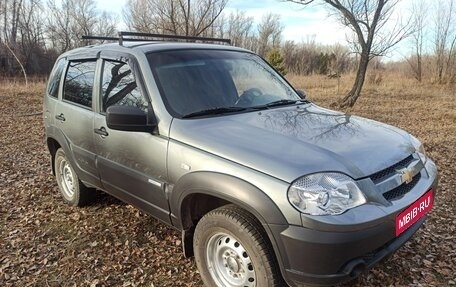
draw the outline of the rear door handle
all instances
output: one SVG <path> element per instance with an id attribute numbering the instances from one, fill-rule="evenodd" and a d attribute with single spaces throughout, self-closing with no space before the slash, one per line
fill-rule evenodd
<path id="1" fill-rule="evenodd" d="M 65 121 L 65 118 L 63 113 L 60 114 L 55 116 L 56 119 L 61 121 Z"/>
<path id="2" fill-rule="evenodd" d="M 105 137 L 109 135 L 105 128 L 106 127 L 102 127 L 98 129 L 94 129 L 94 132 L 97 134 L 103 136 L 101 137 Z"/>

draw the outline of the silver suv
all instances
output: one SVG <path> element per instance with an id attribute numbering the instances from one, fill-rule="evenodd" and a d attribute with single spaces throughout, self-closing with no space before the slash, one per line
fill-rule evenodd
<path id="1" fill-rule="evenodd" d="M 354 278 L 364 269 L 369 268 L 399 248 L 420 228 L 432 206 L 437 180 L 436 165 L 426 155 L 420 142 L 408 133 L 386 124 L 322 108 L 306 100 L 304 93 L 296 90 L 260 57 L 249 51 L 225 45 L 181 42 L 129 42 L 122 33 L 119 43 L 90 46 L 70 51 L 59 57 L 50 76 L 44 102 L 44 122 L 53 171 L 64 200 L 72 205 L 79 206 L 89 203 L 96 189 L 102 190 L 136 207 L 181 231 L 185 256 L 194 255 L 203 280 L 207 286 L 273 286 L 330 285 Z"/>

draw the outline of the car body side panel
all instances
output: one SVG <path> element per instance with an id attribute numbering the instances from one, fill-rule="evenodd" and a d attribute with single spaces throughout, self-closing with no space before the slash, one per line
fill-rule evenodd
<path id="1" fill-rule="evenodd" d="M 56 127 L 61 130 L 69 144 L 69 147 L 74 158 L 76 166 L 85 174 L 88 176 L 85 181 L 91 185 L 96 186 L 99 181 L 98 172 L 95 163 L 96 152 L 93 140 L 93 118 L 94 114 L 91 110 L 74 105 L 65 101 L 61 101 L 56 105 L 55 112 L 56 115 L 62 115 L 66 120 L 56 120 Z M 81 179 L 85 177 L 82 174 Z"/>
<path id="2" fill-rule="evenodd" d="M 98 174 L 89 173 L 86 169 L 81 168 L 76 159 L 76 155 L 72 152 L 74 147 L 71 146 L 71 143 L 62 130 L 54 126 L 46 127 L 46 132 L 47 138 L 51 138 L 58 142 L 61 147 L 64 151 L 68 159 L 78 175 L 80 180 L 86 184 L 87 186 L 91 186 L 96 187 L 101 189 L 102 186 L 100 182 Z M 86 151 L 86 158 L 88 155 Z"/>
<path id="3" fill-rule="evenodd" d="M 245 182 L 259 190 L 270 200 L 270 204 L 265 207 L 256 206 L 265 214 L 259 214 L 264 217 L 268 216 L 267 211 L 275 205 L 282 213 L 288 223 L 292 224 L 301 225 L 300 213 L 291 207 L 287 197 L 288 184 L 282 181 L 253 170 L 249 168 L 224 159 L 204 151 L 196 149 L 192 147 L 171 139 L 169 143 L 168 154 L 168 166 L 169 182 L 179 188 L 173 190 L 170 196 L 170 204 L 173 216 L 180 217 L 178 204 L 182 201 L 181 193 L 188 192 L 184 189 L 192 187 L 181 188 L 180 180 L 183 179 L 186 174 L 199 172 L 206 172 L 214 174 L 218 173 L 227 175 Z M 250 202 L 252 205 L 258 194 L 249 194 L 242 190 L 236 191 L 232 189 L 218 190 L 213 186 L 207 186 L 205 187 L 213 191 L 215 197 L 218 193 L 225 193 L 229 196 L 240 201 L 244 201 L 248 207 Z M 280 218 L 271 216 L 266 219 L 275 222 L 283 222 Z M 224 184 L 220 182 L 219 187 Z M 196 184 L 198 182 L 192 181 Z"/>
<path id="4" fill-rule="evenodd" d="M 44 124 L 45 128 L 49 128 L 55 124 L 55 116 L 54 118 L 55 113 L 55 109 L 59 99 L 49 96 L 46 91 L 46 94 L 44 98 L 43 111 L 43 116 Z"/>
<path id="5" fill-rule="evenodd" d="M 137 199 L 148 203 L 149 207 L 148 213 L 149 213 L 163 221 L 169 223 L 170 221 L 169 217 L 168 202 L 165 196 L 164 187 L 166 180 L 166 159 L 167 139 L 150 133 L 140 132 L 129 132 L 112 130 L 107 127 L 104 115 L 95 115 L 96 128 L 104 127 L 109 135 L 107 137 L 96 135 L 94 139 L 97 150 L 97 155 L 96 165 L 99 172 L 104 189 L 109 192 L 120 193 L 125 193 Z"/>

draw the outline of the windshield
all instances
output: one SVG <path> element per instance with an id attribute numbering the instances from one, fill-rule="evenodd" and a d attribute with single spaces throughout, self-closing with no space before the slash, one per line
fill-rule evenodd
<path id="1" fill-rule="evenodd" d="M 264 107 L 268 104 L 273 103 L 291 104 L 301 99 L 296 93 L 277 73 L 258 56 L 250 53 L 219 50 L 179 50 L 153 53 L 148 54 L 148 60 L 161 93 L 167 107 L 173 116 L 180 117 L 196 114 L 204 114 L 204 111 L 218 111 L 222 114 L 228 111 L 249 111 L 249 108 Z M 218 114 L 213 112 L 209 114 Z"/>

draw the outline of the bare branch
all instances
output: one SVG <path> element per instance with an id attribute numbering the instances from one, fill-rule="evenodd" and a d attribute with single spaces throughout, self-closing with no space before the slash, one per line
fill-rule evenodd
<path id="1" fill-rule="evenodd" d="M 409 35 L 411 31 L 408 24 L 404 25 L 400 22 L 397 22 L 393 30 L 388 31 L 384 31 L 386 25 L 390 20 L 393 11 L 399 0 L 321 0 L 333 13 L 332 15 L 337 17 L 342 24 L 352 30 L 356 38 L 356 41 L 349 40 L 353 47 L 353 51 L 359 53 L 360 59 L 357 73 L 354 85 L 350 92 L 340 102 L 340 106 L 353 106 L 359 96 L 364 83 L 366 71 L 369 63 L 373 58 L 384 55 L 385 53 Z M 315 1 L 300 1 L 290 0 L 289 2 L 297 3 L 307 5 Z"/>
<path id="2" fill-rule="evenodd" d="M 6 42 L 4 43 L 7 48 L 12 54 L 17 62 L 20 66 L 23 74 L 24 76 L 26 87 L 28 86 L 28 81 L 27 74 L 24 67 L 21 62 L 17 55 L 16 54 L 10 46 Z"/>

